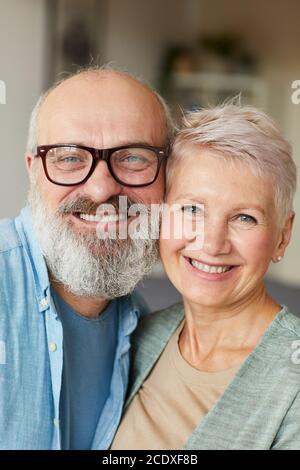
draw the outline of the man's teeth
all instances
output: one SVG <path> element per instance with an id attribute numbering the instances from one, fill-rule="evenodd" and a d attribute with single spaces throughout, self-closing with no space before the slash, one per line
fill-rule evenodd
<path id="1" fill-rule="evenodd" d="M 126 214 L 119 214 L 99 215 L 93 215 L 81 213 L 80 212 L 79 217 L 82 219 L 89 222 L 99 222 L 103 223 L 116 222 L 121 221 L 126 219 Z"/>
<path id="2" fill-rule="evenodd" d="M 230 266 L 225 267 L 223 266 L 212 266 L 204 264 L 196 260 L 192 259 L 191 258 L 191 263 L 195 268 L 207 273 L 223 273 L 229 270 L 230 268 Z"/>

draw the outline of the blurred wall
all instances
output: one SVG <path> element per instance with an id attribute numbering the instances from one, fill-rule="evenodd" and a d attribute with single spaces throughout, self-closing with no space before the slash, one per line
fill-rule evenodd
<path id="1" fill-rule="evenodd" d="M 277 1 L 271 0 L 254 0 L 242 2 L 238 0 L 156 0 L 149 1 L 132 0 L 101 0 L 103 17 L 99 18 L 99 61 L 113 61 L 152 83 L 157 82 L 159 67 L 167 45 L 171 43 L 190 44 L 202 33 L 230 31 L 240 33 L 251 50 L 259 60 L 261 73 L 265 79 L 269 89 L 268 110 L 279 123 L 294 146 L 296 163 L 300 166 L 300 107 L 291 103 L 291 82 L 300 78 L 299 59 L 300 30 L 299 26 L 300 10 L 300 0 Z M 32 107 L 49 78 L 47 70 L 49 62 L 47 36 L 48 19 L 46 6 L 49 0 L 0 0 L 0 80 L 5 80 L 7 87 L 7 104 L 0 107 L 1 162 L 6 161 L 0 176 L 0 217 L 15 215 L 23 204 L 26 193 L 27 179 L 23 160 L 29 115 Z M 300 284 L 299 254 L 300 222 L 300 199 L 298 190 L 296 201 L 296 210 L 299 214 L 296 220 L 294 239 L 284 260 L 271 270 L 275 278 L 295 284 Z"/>
<path id="2" fill-rule="evenodd" d="M 107 26 L 106 60 L 112 60 L 147 78 L 155 84 L 156 74 L 165 46 L 172 41 L 187 44 L 191 43 L 203 33 L 231 32 L 241 36 L 258 61 L 260 72 L 266 82 L 268 89 L 268 111 L 282 128 L 285 135 L 293 145 L 295 162 L 300 168 L 300 105 L 291 104 L 291 85 L 294 80 L 300 80 L 300 69 L 299 58 L 300 36 L 299 20 L 300 16 L 300 0 L 277 1 L 271 0 L 249 0 L 241 2 L 240 0 L 171 0 L 144 2 L 137 0 L 109 0 L 107 4 Z M 281 263 L 272 266 L 270 272 L 272 277 L 296 285 L 300 285 L 300 258 L 299 251 L 300 229 L 300 187 L 295 199 L 295 207 L 297 214 L 293 239 L 284 259 Z"/>
<path id="3" fill-rule="evenodd" d="M 300 105 L 292 104 L 291 99 L 292 92 L 291 85 L 293 81 L 300 78 L 300 63 L 299 59 L 300 33 L 299 23 L 300 15 L 300 0 L 277 1 L 271 0 L 255 0 L 242 2 L 238 0 L 201 0 L 202 8 L 202 13 L 199 18 L 199 29 L 203 32 L 217 32 L 222 30 L 235 32 L 245 39 L 249 48 L 258 59 L 260 71 L 268 86 L 268 111 L 282 128 L 285 135 L 293 145 L 296 164 L 300 169 Z M 300 256 L 299 251 L 300 229 L 300 181 L 295 201 L 295 209 L 297 213 L 293 239 L 284 259 L 281 263 L 272 266 L 271 273 L 273 277 L 294 284 L 300 284 Z"/>
<path id="4" fill-rule="evenodd" d="M 166 46 L 173 43 L 188 44 L 199 34 L 199 20 L 202 9 L 200 0 L 153 0 L 149 1 L 133 0 L 106 0 L 106 34 L 104 56 L 104 61 L 113 61 L 145 79 L 151 83 L 155 83 L 161 62 Z"/>
<path id="5" fill-rule="evenodd" d="M 45 0 L 1 0 L 0 5 L 0 79 L 6 82 L 6 105 L 0 105 L 1 168 L 0 177 L 0 218 L 17 214 L 24 203 L 26 195 L 27 179 L 23 157 L 25 149 L 29 114 L 43 87 L 44 82 L 45 56 L 45 39 L 46 17 Z"/>

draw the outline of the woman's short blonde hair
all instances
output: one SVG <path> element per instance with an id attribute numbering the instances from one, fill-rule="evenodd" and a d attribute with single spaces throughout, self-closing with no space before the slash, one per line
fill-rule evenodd
<path id="1" fill-rule="evenodd" d="M 256 175 L 271 180 L 275 191 L 275 205 L 278 211 L 278 215 L 283 221 L 293 209 L 293 203 L 297 182 L 297 169 L 292 157 L 292 151 L 291 146 L 278 129 L 272 119 L 260 110 L 250 106 L 242 106 L 234 104 L 227 104 L 209 109 L 203 109 L 186 113 L 179 128 L 167 166 L 167 188 L 169 188 L 174 170 L 181 160 L 188 158 L 188 151 L 191 146 L 197 146 L 208 149 L 217 155 L 234 161 L 238 160 L 247 164 Z M 198 163 L 201 165 L 201 155 Z"/>

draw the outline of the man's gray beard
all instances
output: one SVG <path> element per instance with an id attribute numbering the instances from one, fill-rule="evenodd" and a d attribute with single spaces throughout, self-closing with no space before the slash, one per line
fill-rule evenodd
<path id="1" fill-rule="evenodd" d="M 111 299 L 129 294 L 143 277 L 150 272 L 158 257 L 158 241 L 149 239 L 110 239 L 102 240 L 97 237 L 96 230 L 88 233 L 74 233 L 71 222 L 66 222 L 61 211 L 52 212 L 43 201 L 36 184 L 33 183 L 29 191 L 28 204 L 31 214 L 34 229 L 52 279 L 62 284 L 66 290 L 77 296 L 92 297 Z"/>

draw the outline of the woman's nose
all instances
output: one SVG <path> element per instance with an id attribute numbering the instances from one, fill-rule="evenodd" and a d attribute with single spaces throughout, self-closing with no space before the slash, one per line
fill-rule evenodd
<path id="1" fill-rule="evenodd" d="M 228 229 L 227 223 L 224 222 L 207 220 L 204 225 L 204 230 L 203 251 L 211 256 L 215 256 L 223 254 L 229 254 L 232 247 L 231 242 L 229 238 Z"/>

